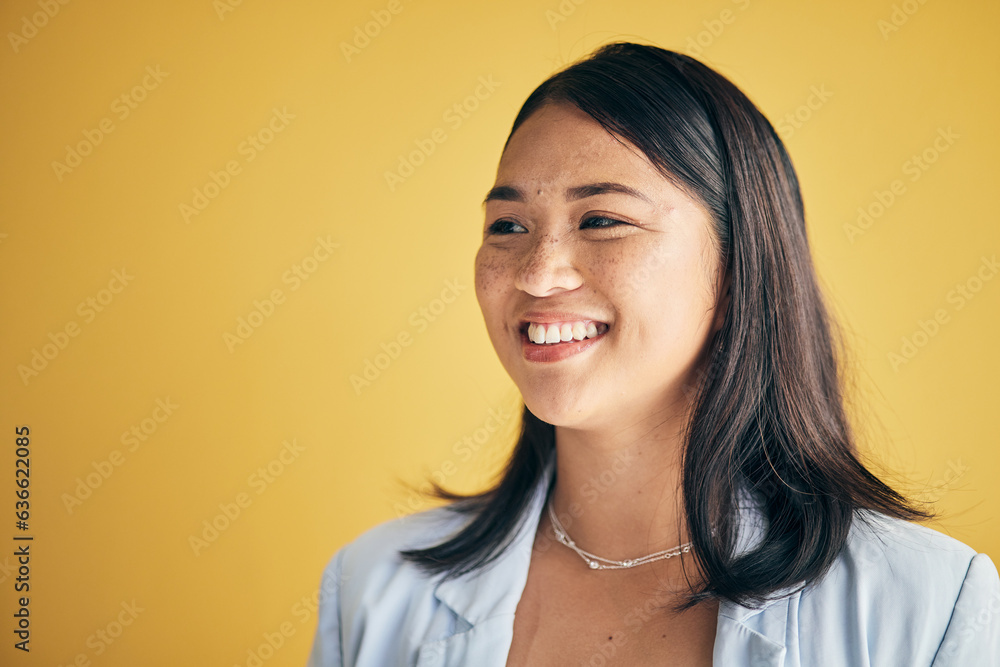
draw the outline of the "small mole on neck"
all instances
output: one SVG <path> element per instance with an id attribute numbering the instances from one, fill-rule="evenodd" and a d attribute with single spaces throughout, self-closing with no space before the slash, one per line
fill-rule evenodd
<path id="1" fill-rule="evenodd" d="M 541 195 L 542 194 L 542 190 L 540 188 L 537 192 L 538 195 Z"/>

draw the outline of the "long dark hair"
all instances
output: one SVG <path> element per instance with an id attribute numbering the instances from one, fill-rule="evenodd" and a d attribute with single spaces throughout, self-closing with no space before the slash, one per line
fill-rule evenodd
<path id="1" fill-rule="evenodd" d="M 693 408 L 684 439 L 682 491 L 693 555 L 705 581 L 679 609 L 715 597 L 754 607 L 778 591 L 810 583 L 826 572 L 842 548 L 858 510 L 870 510 L 910 521 L 934 516 L 882 482 L 861 463 L 842 401 L 840 362 L 844 348 L 818 286 L 809 249 L 798 180 L 786 150 L 768 120 L 732 82 L 695 59 L 652 46 L 620 42 L 607 45 L 550 77 L 530 94 L 516 117 L 506 143 L 523 122 L 547 102 L 573 103 L 613 134 L 632 142 L 669 179 L 703 203 L 712 214 L 721 259 L 730 276 L 730 302 L 724 325 L 715 335 L 697 386 L 691 393 Z M 530 495 L 555 452 L 555 427 L 538 419 L 524 406 L 519 440 L 500 478 L 492 488 L 473 496 L 452 493 L 433 483 L 432 496 L 453 501 L 449 509 L 476 517 L 450 539 L 429 548 L 400 551 L 401 555 L 429 572 L 457 576 L 489 563 L 503 552 L 520 526 Z M 764 536 L 750 551 L 737 551 L 739 487 L 754 494 L 768 522 Z"/>

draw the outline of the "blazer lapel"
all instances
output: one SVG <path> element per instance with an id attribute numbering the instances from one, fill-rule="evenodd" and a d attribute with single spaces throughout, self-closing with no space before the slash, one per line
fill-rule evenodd
<path id="1" fill-rule="evenodd" d="M 758 667 L 784 667 L 787 653 L 785 643 L 788 600 L 778 600 L 756 611 L 725 601 L 720 604 L 717 630 L 713 653 L 713 667 L 747 666 Z"/>
<path id="2" fill-rule="evenodd" d="M 418 653 L 417 667 L 459 667 L 469 665 L 480 667 L 504 667 L 513 637 L 513 622 L 516 609 L 526 583 L 537 526 L 554 471 L 555 461 L 554 456 L 547 466 L 527 508 L 523 521 L 507 551 L 485 568 L 439 583 L 435 589 L 435 597 L 450 608 L 457 616 L 455 632 L 447 637 L 427 640 L 421 643 Z"/>
<path id="3" fill-rule="evenodd" d="M 436 599 L 451 609 L 456 616 L 454 631 L 449 636 L 428 638 L 419 644 L 417 667 L 504 667 L 512 641 L 514 615 L 526 582 L 535 534 L 555 465 L 554 457 L 548 465 L 527 509 L 523 522 L 508 550 L 488 567 L 438 584 L 434 592 Z M 713 662 L 716 667 L 748 665 L 755 667 L 785 667 L 788 604 L 797 604 L 798 593 L 791 597 L 774 600 L 755 610 L 726 601 L 720 603 Z M 738 552 L 750 549 L 763 533 L 762 515 L 750 497 L 744 493 L 739 504 L 741 519 Z"/>

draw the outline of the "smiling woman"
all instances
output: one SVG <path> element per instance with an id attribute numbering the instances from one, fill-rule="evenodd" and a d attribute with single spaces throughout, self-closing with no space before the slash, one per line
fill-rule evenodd
<path id="1" fill-rule="evenodd" d="M 651 46 L 615 42 L 549 78 L 529 96 L 512 126 L 486 206 L 483 239 L 475 261 L 476 292 L 492 346 L 524 399 L 520 438 L 496 486 L 469 497 L 434 487 L 450 504 L 371 529 L 335 554 L 324 575 L 320 620 L 311 658 L 312 665 L 894 665 L 1000 665 L 1000 577 L 988 556 L 914 521 L 932 516 L 881 481 L 861 463 L 842 403 L 838 342 L 813 270 L 797 179 L 786 151 L 770 123 L 732 83 L 692 58 Z"/>

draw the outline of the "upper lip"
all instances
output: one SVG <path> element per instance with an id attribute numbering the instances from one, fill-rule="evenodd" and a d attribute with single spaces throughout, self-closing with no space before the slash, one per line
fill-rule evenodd
<path id="1" fill-rule="evenodd" d="M 606 321 L 600 318 L 577 313 L 562 311 L 531 311 L 523 314 L 519 321 L 519 328 L 524 328 L 530 323 L 543 324 L 547 324 L 582 321 L 590 321 L 607 324 Z"/>

